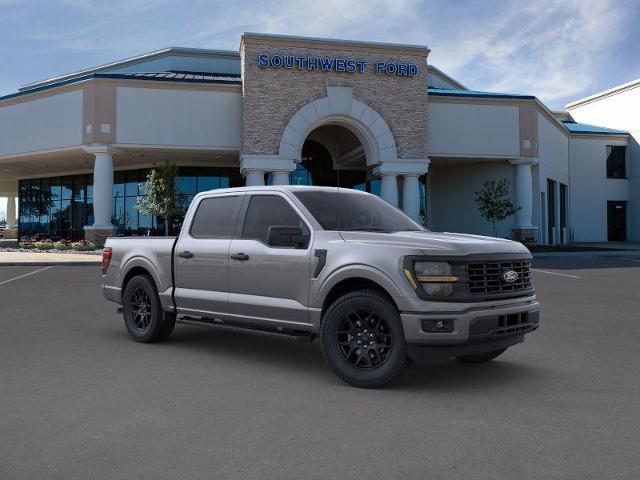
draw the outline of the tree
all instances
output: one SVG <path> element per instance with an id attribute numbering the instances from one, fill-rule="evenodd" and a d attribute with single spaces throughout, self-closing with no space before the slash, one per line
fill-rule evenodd
<path id="1" fill-rule="evenodd" d="M 510 200 L 509 183 L 507 179 L 503 179 L 497 182 L 494 180 L 484 182 L 481 191 L 475 193 L 475 200 L 478 205 L 479 211 L 482 217 L 492 224 L 494 237 L 498 237 L 497 228 L 497 223 L 515 214 L 521 207 L 516 208 Z"/>
<path id="2" fill-rule="evenodd" d="M 177 196 L 175 188 L 175 178 L 177 174 L 177 167 L 168 161 L 163 161 L 148 173 L 146 185 L 143 187 L 146 197 L 137 197 L 136 209 L 140 212 L 146 215 L 159 217 L 164 219 L 165 227 L 165 235 L 169 235 L 169 224 L 172 218 L 182 213 L 182 209 L 177 202 Z"/>

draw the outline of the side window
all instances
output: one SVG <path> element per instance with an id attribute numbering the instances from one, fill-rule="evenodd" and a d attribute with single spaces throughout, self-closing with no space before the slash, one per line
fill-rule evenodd
<path id="1" fill-rule="evenodd" d="M 623 179 L 627 177 L 626 170 L 626 163 L 625 159 L 626 155 L 626 146 L 607 146 L 607 178 L 619 179 Z"/>
<path id="2" fill-rule="evenodd" d="M 309 230 L 304 222 L 297 213 L 285 199 L 279 196 L 271 195 L 254 195 L 251 199 L 247 211 L 242 232 L 242 238 L 249 239 L 255 239 L 267 244 L 269 239 L 269 226 L 288 227 L 297 227 L 301 229 L 302 233 L 309 234 Z"/>
<path id="3" fill-rule="evenodd" d="M 203 199 L 198 206 L 191 225 L 190 234 L 195 238 L 231 238 L 235 226 L 237 214 L 241 197 L 237 196 L 227 196 L 223 197 L 216 197 Z"/>

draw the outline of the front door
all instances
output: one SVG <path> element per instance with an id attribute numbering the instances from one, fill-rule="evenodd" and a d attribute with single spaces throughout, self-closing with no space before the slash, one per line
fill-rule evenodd
<path id="1" fill-rule="evenodd" d="M 201 199 L 191 219 L 185 219 L 185 225 L 190 225 L 190 229 L 181 233 L 175 248 L 175 300 L 179 313 L 208 317 L 228 313 L 228 285 L 229 249 L 243 197 L 243 195 L 220 195 Z"/>
<path id="2" fill-rule="evenodd" d="M 310 229 L 300 214 L 287 199 L 284 195 L 273 192 L 253 194 L 245 206 L 244 220 L 239 237 L 231 240 L 229 271 L 229 314 L 241 321 L 262 325 L 283 326 L 293 329 L 297 325 L 309 325 L 307 306 L 311 273 L 311 253 L 310 242 L 303 247 L 277 247 L 269 246 L 269 226 L 298 227 L 308 234 Z"/>
<path id="3" fill-rule="evenodd" d="M 627 237 L 626 219 L 627 217 L 627 202 L 623 201 L 607 201 L 607 208 L 608 232 L 608 241 L 626 241 Z"/>

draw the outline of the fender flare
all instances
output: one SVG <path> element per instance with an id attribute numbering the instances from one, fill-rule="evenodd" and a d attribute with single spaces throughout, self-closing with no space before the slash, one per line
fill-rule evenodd
<path id="1" fill-rule="evenodd" d="M 141 256 L 133 256 L 125 260 L 125 261 L 120 270 L 120 274 L 117 281 L 118 286 L 122 290 L 124 287 L 123 283 L 128 274 L 135 268 L 142 268 L 149 272 L 159 292 L 162 292 L 162 286 L 159 280 L 159 276 L 153 264 L 147 259 Z"/>
<path id="2" fill-rule="evenodd" d="M 342 266 L 328 274 L 317 291 L 317 305 L 321 308 L 330 291 L 339 283 L 344 280 L 355 278 L 363 278 L 371 281 L 377 284 L 382 288 L 393 298 L 402 297 L 406 296 L 401 287 L 386 272 L 371 266 L 364 264 L 351 264 Z"/>

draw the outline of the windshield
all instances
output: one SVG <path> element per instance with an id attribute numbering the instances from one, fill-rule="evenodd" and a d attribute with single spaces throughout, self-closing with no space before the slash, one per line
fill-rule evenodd
<path id="1" fill-rule="evenodd" d="M 299 199 L 325 230 L 358 231 L 390 232 L 403 231 L 420 231 L 425 230 L 401 212 L 374 195 L 358 193 L 348 190 L 338 191 L 302 191 L 294 192 L 295 196 Z"/>

